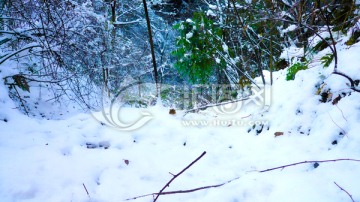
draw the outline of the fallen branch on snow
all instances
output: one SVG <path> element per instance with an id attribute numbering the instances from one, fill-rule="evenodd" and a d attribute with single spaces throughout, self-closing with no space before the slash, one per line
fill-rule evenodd
<path id="1" fill-rule="evenodd" d="M 333 72 L 332 73 L 332 74 L 336 74 L 341 76 L 344 77 L 349 80 L 350 84 L 350 89 L 351 89 L 356 92 L 360 92 L 360 89 L 357 89 L 355 83 L 355 81 L 349 76 L 344 73 L 338 71 L 337 72 L 336 67 Z"/>
<path id="2" fill-rule="evenodd" d="M 340 186 L 335 182 L 334 182 L 336 186 L 340 188 L 340 190 L 344 191 L 347 195 L 351 198 L 352 202 L 355 202 L 351 194 L 343 188 Z"/>
<path id="3" fill-rule="evenodd" d="M 360 162 L 360 160 L 356 159 L 352 159 L 346 158 L 348 159 L 337 159 L 327 160 L 311 161 L 306 161 L 294 163 L 285 165 L 272 168 L 258 171 L 258 172 L 263 173 L 261 172 L 266 172 L 275 170 L 280 169 L 284 169 L 284 168 L 293 166 L 301 164 L 314 163 L 323 163 L 328 162 L 345 161 L 353 161 Z"/>
<path id="4" fill-rule="evenodd" d="M 183 173 L 194 164 L 203 157 L 206 153 L 206 151 L 205 151 L 197 158 L 181 171 L 177 174 L 172 176 L 174 177 L 160 190 L 158 194 L 156 194 L 156 199 L 155 197 L 154 202 L 156 202 L 158 198 L 165 189 L 166 187 L 170 187 L 169 186 L 173 180 L 174 180 Z"/>
<path id="5" fill-rule="evenodd" d="M 348 137 L 347 134 L 347 132 L 336 123 L 333 119 L 329 113 L 328 114 L 333 123 L 341 130 L 342 130 L 343 134 Z"/>
<path id="6" fill-rule="evenodd" d="M 85 190 L 89 198 L 91 198 L 89 193 L 84 183 L 83 182 L 83 187 Z"/>
<path id="7" fill-rule="evenodd" d="M 164 187 L 157 193 L 148 194 L 131 198 L 125 200 L 132 200 L 143 197 L 152 195 L 154 196 L 156 195 L 154 202 L 156 202 L 160 195 L 172 194 L 181 193 L 185 193 L 192 192 L 203 189 L 215 187 L 222 186 L 221 184 L 217 185 L 210 186 L 198 188 L 190 190 L 184 190 L 168 192 L 162 192 L 167 188 L 165 187 L 169 187 L 172 181 L 174 181 L 174 180 L 188 169 L 199 160 L 206 154 L 206 151 L 204 151 L 204 152 L 187 166 L 177 174 L 175 175 L 174 175 L 170 173 L 174 177 L 169 181 L 168 181 Z"/>
<path id="8" fill-rule="evenodd" d="M 126 199 L 126 201 L 141 198 L 148 196 L 153 196 L 157 195 L 153 202 L 157 202 L 156 201 L 160 195 L 166 195 L 175 194 L 188 193 L 206 189 L 215 188 L 220 187 L 224 185 L 232 182 L 239 179 L 241 177 L 237 177 L 220 184 L 213 185 L 200 187 L 192 189 L 185 190 L 181 190 L 164 192 L 165 188 L 169 186 L 173 180 L 183 173 L 201 158 L 206 154 L 205 150 L 202 154 L 179 173 L 175 175 L 171 174 L 173 175 L 173 178 L 157 193 L 155 193 L 147 194 Z M 315 163 L 337 162 L 338 161 L 353 161 L 360 162 L 358 159 L 343 158 L 341 159 L 319 160 L 320 161 L 304 161 L 280 166 L 263 170 L 257 171 L 258 170 L 254 170 L 261 173 L 285 168 L 302 164 Z M 344 189 L 334 182 L 339 188 L 348 194 L 353 201 L 354 202 L 354 201 L 351 195 Z"/>
<path id="9" fill-rule="evenodd" d="M 144 197 L 149 196 L 162 195 L 179 194 L 184 193 L 188 193 L 197 191 L 207 189 L 220 187 L 233 181 L 239 179 L 239 177 L 238 177 L 236 178 L 235 178 L 226 182 L 219 184 L 207 186 L 200 187 L 192 189 L 184 190 L 171 191 L 158 193 L 153 193 L 139 196 L 127 199 L 125 200 L 133 200 Z"/>

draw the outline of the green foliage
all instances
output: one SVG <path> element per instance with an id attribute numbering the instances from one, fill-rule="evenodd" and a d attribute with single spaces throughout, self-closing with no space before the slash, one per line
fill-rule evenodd
<path id="1" fill-rule="evenodd" d="M 226 64 L 224 59 L 219 55 L 224 52 L 221 40 L 222 36 L 222 30 L 216 27 L 212 21 L 206 17 L 204 13 L 195 13 L 193 18 L 179 23 L 174 26 L 174 29 L 178 30 L 180 35 L 177 39 L 176 46 L 177 44 L 177 50 L 173 51 L 173 55 L 177 57 L 178 60 L 175 64 L 175 68 L 177 69 L 181 76 L 193 83 L 208 83 L 211 76 L 216 68 L 224 68 Z"/>
<path id="2" fill-rule="evenodd" d="M 239 82 L 239 87 L 240 85 L 241 89 L 245 89 L 247 87 L 251 86 L 251 82 L 248 78 L 244 77 L 240 77 Z"/>
<path id="3" fill-rule="evenodd" d="M 306 63 L 302 63 L 298 62 L 294 64 L 287 70 L 286 80 L 288 81 L 290 80 L 294 80 L 295 78 L 295 76 L 298 71 L 307 69 L 308 67 Z"/>
<path id="4" fill-rule="evenodd" d="M 348 41 L 345 42 L 346 45 L 350 46 L 358 42 L 359 40 L 360 35 L 360 31 L 359 30 L 355 30 L 352 34 Z"/>
<path id="5" fill-rule="evenodd" d="M 325 68 L 329 67 L 329 66 L 333 60 L 334 59 L 334 55 L 332 54 L 327 54 L 320 59 L 322 64 L 323 64 L 324 69 Z"/>
<path id="6" fill-rule="evenodd" d="M 352 26 L 356 23 L 357 20 L 350 20 L 352 19 L 356 16 L 355 12 L 356 8 L 355 1 L 353 0 L 339 0 L 341 1 L 336 2 L 328 15 L 329 17 L 330 15 L 330 23 L 334 26 L 332 30 L 335 31 L 341 31 L 344 33 Z"/>
<path id="7" fill-rule="evenodd" d="M 174 86 L 162 85 L 161 91 L 160 94 L 162 102 L 167 106 L 177 106 L 179 102 L 180 103 L 181 103 L 183 98 L 184 98 L 183 87 L 178 86 Z"/>

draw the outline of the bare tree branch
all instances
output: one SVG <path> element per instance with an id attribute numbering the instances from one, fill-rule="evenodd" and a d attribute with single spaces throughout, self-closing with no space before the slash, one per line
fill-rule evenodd
<path id="1" fill-rule="evenodd" d="M 351 89 L 357 92 L 360 92 L 360 89 L 355 88 L 355 83 L 353 79 L 347 75 L 343 73 L 338 71 L 337 71 L 335 68 L 333 73 L 332 71 L 332 74 L 336 74 L 344 77 L 349 80 L 350 84 L 350 89 Z"/>
<path id="2" fill-rule="evenodd" d="M 4 62 L 13 56 L 19 53 L 28 49 L 30 49 L 38 47 L 43 47 L 39 45 L 33 45 L 31 46 L 25 47 L 19 50 L 17 50 L 9 55 L 8 55 L 0 61 L 0 64 L 4 63 Z"/>
<path id="3" fill-rule="evenodd" d="M 179 194 L 184 193 L 188 193 L 197 191 L 207 189 L 220 187 L 231 182 L 236 180 L 240 178 L 238 177 L 237 177 L 233 179 L 223 183 L 214 185 L 205 186 L 192 189 L 184 190 L 171 191 L 159 193 L 153 193 L 144 195 L 131 198 L 126 199 L 127 201 L 129 200 L 133 200 L 144 197 L 148 196 L 161 195 Z"/>
<path id="4" fill-rule="evenodd" d="M 347 137 L 347 132 L 335 122 L 329 113 L 328 114 L 333 123 L 340 129 L 341 129 L 345 136 L 346 135 Z"/>
<path id="5" fill-rule="evenodd" d="M 324 160 L 314 161 L 316 160 L 309 161 L 305 161 L 289 164 L 276 167 L 268 169 L 257 171 L 261 173 L 263 172 L 266 172 L 280 169 L 284 169 L 284 168 L 293 166 L 301 164 L 316 163 L 324 163 L 329 162 L 346 161 L 353 161 L 360 162 L 360 160 L 356 159 L 342 158 L 343 159 L 338 159 Z"/>
<path id="6" fill-rule="evenodd" d="M 83 182 L 83 187 L 87 194 L 89 198 L 91 198 L 89 193 L 84 183 Z"/>
<path id="7" fill-rule="evenodd" d="M 334 183 L 335 185 L 340 188 L 340 190 L 344 191 L 350 198 L 352 201 L 352 202 L 356 202 L 355 201 L 350 193 L 340 186 L 335 182 Z"/>
<path id="8" fill-rule="evenodd" d="M 192 109 L 186 111 L 184 115 L 184 116 L 189 113 L 195 111 L 200 110 L 204 110 L 210 107 L 220 106 L 224 105 L 238 102 L 248 100 L 249 98 L 250 97 L 245 97 L 247 98 L 243 98 L 229 101 L 225 102 L 223 102 L 212 104 L 207 105 Z"/>
<path id="9" fill-rule="evenodd" d="M 174 180 L 183 173 L 194 164 L 203 157 L 206 153 L 206 151 L 205 151 L 197 158 L 181 171 L 177 174 L 173 176 L 173 177 L 159 192 L 156 196 L 156 199 L 155 197 L 154 202 L 156 202 L 159 197 L 161 194 L 166 188 L 166 187 L 170 187 L 169 186 L 173 180 Z"/>
<path id="10" fill-rule="evenodd" d="M 227 184 L 239 179 L 241 177 L 237 177 L 220 184 L 205 186 L 192 189 L 184 190 L 180 190 L 164 192 L 163 190 L 170 185 L 170 184 L 174 179 L 180 175 L 187 169 L 190 167 L 203 156 L 207 153 L 204 151 L 200 156 L 185 168 L 179 173 L 175 175 L 174 175 L 170 173 L 174 177 L 157 193 L 152 193 L 125 199 L 127 201 L 145 197 L 149 196 L 153 196 L 157 195 L 153 202 L 157 202 L 156 201 L 160 195 L 166 195 L 175 194 L 188 193 L 206 189 L 215 188 L 220 187 Z M 304 161 L 285 165 L 267 169 L 258 171 L 258 172 L 262 173 L 263 172 L 267 172 L 280 169 L 284 169 L 284 168 L 302 164 L 311 163 L 323 163 L 327 162 L 348 161 L 353 161 L 360 162 L 358 159 L 343 158 L 341 159 L 319 160 L 320 161 Z M 334 182 L 338 187 L 349 195 L 353 202 L 355 202 L 354 201 L 351 195 L 344 189 Z"/>

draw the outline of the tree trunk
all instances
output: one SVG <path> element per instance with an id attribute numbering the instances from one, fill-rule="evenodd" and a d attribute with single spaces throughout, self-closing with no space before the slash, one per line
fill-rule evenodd
<path id="1" fill-rule="evenodd" d="M 111 5 L 110 3 L 111 7 L 112 17 L 111 21 L 114 23 L 116 20 L 116 14 L 115 10 L 116 6 L 116 0 L 112 0 Z"/>
<path id="2" fill-rule="evenodd" d="M 150 21 L 148 13 L 147 5 L 146 0 L 143 0 L 144 8 L 145 13 L 146 17 L 148 32 L 150 45 L 152 58 L 153 66 L 154 70 L 154 77 L 156 85 L 156 89 L 157 91 L 156 96 L 160 95 L 159 94 L 159 90 L 158 75 L 156 61 L 154 48 L 152 34 Z"/>

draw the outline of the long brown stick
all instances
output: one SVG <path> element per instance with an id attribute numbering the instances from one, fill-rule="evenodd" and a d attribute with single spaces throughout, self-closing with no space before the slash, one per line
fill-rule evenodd
<path id="1" fill-rule="evenodd" d="M 350 159 L 346 158 L 348 159 L 336 159 L 328 160 L 312 161 L 306 161 L 294 163 L 285 165 L 272 168 L 258 171 L 261 172 L 266 172 L 275 170 L 279 169 L 283 169 L 287 167 L 293 166 L 301 164 L 314 163 L 323 163 L 328 162 L 345 161 L 355 161 L 360 162 L 360 160 L 356 159 Z"/>
<path id="2" fill-rule="evenodd" d="M 203 157 L 206 153 L 206 151 L 205 151 L 197 158 L 181 171 L 177 174 L 172 176 L 174 177 L 159 191 L 160 192 L 156 194 L 156 199 L 155 197 L 154 202 L 156 202 L 160 195 L 162 195 L 162 193 L 165 189 L 166 187 L 170 187 L 169 186 L 173 180 L 174 180 L 183 173 L 194 164 Z"/>
<path id="3" fill-rule="evenodd" d="M 184 190 L 171 191 L 159 193 L 153 193 L 139 196 L 131 198 L 126 199 L 126 201 L 130 200 L 134 200 L 140 198 L 153 195 L 164 195 L 175 194 L 188 193 L 197 191 L 205 189 L 215 188 L 220 187 L 231 182 L 236 180 L 240 178 L 238 177 L 235 178 L 230 180 L 226 182 L 220 184 L 212 185 L 201 187 L 196 188 L 192 189 Z"/>
<path id="4" fill-rule="evenodd" d="M 149 196 L 155 196 L 156 194 L 156 199 L 155 197 L 154 202 L 157 200 L 160 195 L 179 194 L 184 193 L 188 193 L 197 191 L 205 189 L 214 188 L 220 187 L 231 182 L 239 179 L 241 177 L 237 177 L 226 182 L 219 184 L 201 187 L 185 190 L 181 190 L 164 192 L 165 188 L 168 187 L 173 180 L 184 172 L 206 154 L 205 150 L 201 155 L 185 168 L 182 171 L 175 175 L 173 175 L 173 177 L 158 193 L 154 193 L 138 196 L 131 198 L 126 199 L 127 201 L 129 200 L 133 200 L 144 197 Z M 304 161 L 285 165 L 267 169 L 258 171 L 256 172 L 266 172 L 293 166 L 302 164 L 311 163 L 323 163 L 327 162 L 346 161 L 353 161 L 360 162 L 360 160 L 356 159 L 343 158 L 341 159 L 322 160 L 316 161 Z M 334 182 L 339 188 L 347 193 L 350 197 L 352 200 L 352 196 L 349 193 Z"/>

